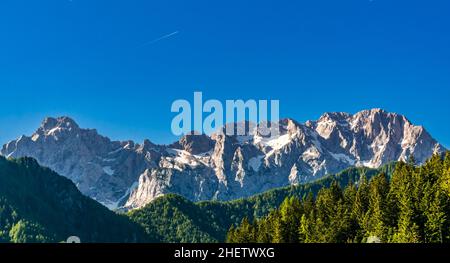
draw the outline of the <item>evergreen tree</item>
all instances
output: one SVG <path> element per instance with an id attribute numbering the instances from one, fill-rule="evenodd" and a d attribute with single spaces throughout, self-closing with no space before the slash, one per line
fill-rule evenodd
<path id="1" fill-rule="evenodd" d="M 233 233 L 229 233 L 228 238 L 231 243 L 255 243 L 256 241 L 255 235 L 256 233 L 254 226 L 250 224 L 247 218 L 244 218 L 241 224 L 238 228 L 235 229 L 231 229 Z"/>
<path id="2" fill-rule="evenodd" d="M 276 212 L 271 212 L 266 218 L 262 218 L 258 223 L 257 221 L 258 227 L 257 225 L 258 229 L 256 236 L 256 242 L 259 243 L 274 243 L 274 227 L 273 229 L 274 223 L 278 217 L 278 213 Z"/>
<path id="3" fill-rule="evenodd" d="M 234 225 L 232 225 L 228 231 L 226 239 L 227 244 L 228 243 L 236 243 L 236 239 L 235 234 L 236 236 L 236 230 Z"/>
<path id="4" fill-rule="evenodd" d="M 24 220 L 20 220 L 12 227 L 9 234 L 11 242 L 16 243 L 39 243 L 52 242 L 48 237 L 48 235 L 42 226 Z"/>
<path id="5" fill-rule="evenodd" d="M 235 230 L 231 229 L 229 235 L 240 241 L 275 242 L 333 243 L 356 242 L 365 242 L 374 236 L 382 242 L 411 243 L 450 243 L 450 196 L 448 190 L 448 163 L 449 153 L 444 160 L 439 156 L 434 156 L 422 166 L 416 166 L 412 160 L 407 163 L 399 162 L 396 166 L 391 178 L 382 173 L 372 178 L 368 183 L 363 175 L 357 184 L 349 183 L 343 190 L 336 181 L 330 183 L 329 187 L 324 187 L 319 190 L 315 199 L 311 192 L 301 200 L 294 197 L 289 197 L 284 200 L 279 208 L 266 217 L 260 218 L 251 226 L 246 220 Z"/>
<path id="6" fill-rule="evenodd" d="M 415 208 L 415 203 L 413 198 L 414 194 L 414 187 L 413 176 L 410 167 L 406 166 L 406 169 L 399 170 L 395 177 L 397 177 L 398 175 L 397 196 L 400 213 L 399 211 L 399 215 L 398 224 L 396 232 L 393 237 L 393 242 L 400 243 L 416 243 L 420 242 L 420 230 L 418 225 L 415 221 L 415 215 L 417 215 Z"/>
<path id="7" fill-rule="evenodd" d="M 409 200 L 402 200 L 402 208 L 400 216 L 397 230 L 393 237 L 393 242 L 400 243 L 419 243 L 420 241 L 419 230 L 419 226 L 413 221 L 413 217 L 414 213 Z"/>
<path id="8" fill-rule="evenodd" d="M 279 223 L 281 228 L 279 232 L 279 241 L 283 243 L 297 243 L 299 240 L 299 236 L 297 232 L 299 228 L 301 219 L 302 209 L 301 204 L 299 199 L 295 197 L 289 197 L 291 198 L 286 198 L 282 205 L 281 204 L 280 211 L 281 219 Z"/>
<path id="9" fill-rule="evenodd" d="M 385 174 L 382 173 L 371 180 L 369 187 L 369 203 L 368 214 L 365 218 L 366 222 L 364 225 L 366 226 L 366 237 L 371 237 L 375 236 L 383 242 L 387 242 L 389 240 L 388 233 L 388 229 L 389 227 L 386 221 L 388 209 L 386 200 L 389 189 L 389 185 Z"/>
<path id="10" fill-rule="evenodd" d="M 367 218 L 368 214 L 367 213 L 369 205 L 369 188 L 366 176 L 362 176 L 359 182 L 359 186 L 356 194 L 355 199 L 352 205 L 352 209 L 351 216 L 358 226 L 355 236 L 353 240 L 355 242 L 359 242 L 363 241 L 363 240 L 366 235 L 364 229 L 367 229 L 366 222 L 367 224 Z"/>
<path id="11" fill-rule="evenodd" d="M 445 156 L 443 167 L 442 175 L 440 179 L 441 190 L 442 189 L 450 198 L 450 151 L 448 151 Z"/>
<path id="12" fill-rule="evenodd" d="M 430 191 L 429 194 L 430 194 L 429 203 L 426 211 L 425 212 L 426 220 L 424 228 L 425 242 L 428 243 L 443 243 L 445 235 L 445 224 L 447 220 L 447 216 L 444 209 L 445 209 L 443 205 L 445 198 L 442 194 L 442 192 L 436 189 L 434 193 Z"/>

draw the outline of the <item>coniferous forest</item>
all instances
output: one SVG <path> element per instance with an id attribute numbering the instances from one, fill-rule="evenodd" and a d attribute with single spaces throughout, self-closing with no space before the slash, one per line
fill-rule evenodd
<path id="1" fill-rule="evenodd" d="M 413 159 L 406 163 L 397 163 L 394 171 L 391 176 L 381 173 L 368 180 L 363 176 L 358 182 L 342 187 L 336 182 L 327 187 L 322 189 L 315 195 L 311 193 L 301 198 L 294 196 L 286 198 L 280 207 L 264 217 L 250 221 L 246 217 L 238 227 L 232 226 L 227 235 L 227 241 L 231 243 L 358 243 L 362 242 L 403 243 L 448 243 L 450 239 L 450 155 L 448 152 L 443 160 L 440 156 L 434 156 L 422 166 L 416 166 Z"/>
<path id="2" fill-rule="evenodd" d="M 130 242 L 207 243 L 227 242 L 234 243 L 359 243 L 363 242 L 402 243 L 450 243 L 450 152 L 445 157 L 435 156 L 422 165 L 415 165 L 413 160 L 387 165 L 379 169 L 351 168 L 335 175 L 331 175 L 314 182 L 272 190 L 256 196 L 228 202 L 213 201 L 194 203 L 180 196 L 174 195 L 163 196 L 141 209 L 118 215 L 90 199 L 81 195 L 72 182 L 39 165 L 32 159 L 7 160 L 0 157 L 0 242 L 28 243 L 33 242 L 60 242 L 72 235 L 78 235 L 83 242 Z"/>

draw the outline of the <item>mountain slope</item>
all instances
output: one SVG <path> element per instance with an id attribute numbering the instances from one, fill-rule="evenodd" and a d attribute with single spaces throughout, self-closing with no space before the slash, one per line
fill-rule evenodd
<path id="1" fill-rule="evenodd" d="M 335 184 L 321 189 L 315 198 L 300 199 L 295 197 L 288 197 L 279 208 L 268 215 L 253 222 L 244 219 L 240 226 L 231 228 L 227 236 L 227 242 L 246 243 L 377 243 L 430 243 L 441 244 L 450 242 L 450 199 L 448 182 L 450 181 L 450 153 L 446 153 L 445 158 L 435 155 L 423 165 L 419 167 L 410 163 L 399 162 L 391 176 L 381 174 L 366 181 L 360 181 L 357 186 L 340 187 Z"/>
<path id="2" fill-rule="evenodd" d="M 60 176 L 48 169 L 38 165 L 36 161 L 30 158 L 10 160 L 0 157 L 0 242 L 62 242 L 70 236 L 79 236 L 82 242 L 218 242 L 224 241 L 226 233 L 230 226 L 239 224 L 243 218 L 259 218 L 268 214 L 271 210 L 276 209 L 287 196 L 304 196 L 309 193 L 316 194 L 321 188 L 329 186 L 334 179 L 343 186 L 351 182 L 358 182 L 362 175 L 370 178 L 381 171 L 391 174 L 392 166 L 386 166 L 379 170 L 366 168 L 352 168 L 335 175 L 331 175 L 313 183 L 277 189 L 250 198 L 227 202 L 209 201 L 194 203 L 180 196 L 169 194 L 156 200 L 142 209 L 132 211 L 126 215 L 115 214 L 93 200 L 82 195 L 70 180 Z"/>
<path id="3" fill-rule="evenodd" d="M 311 193 L 315 195 L 323 188 L 329 187 L 333 181 L 337 182 L 343 187 L 347 186 L 350 182 L 357 183 L 363 175 L 368 179 L 382 172 L 389 175 L 393 173 L 394 165 L 390 164 L 379 169 L 361 168 L 350 168 L 336 175 L 331 175 L 312 183 L 276 189 L 248 198 L 226 202 L 209 201 L 194 203 L 180 196 L 171 194 L 158 198 L 153 202 L 143 208 L 129 212 L 128 215 L 132 220 L 140 224 L 150 233 L 154 231 L 163 238 L 163 242 L 224 242 L 226 237 L 227 232 L 231 226 L 240 224 L 243 218 L 247 218 L 251 221 L 256 218 L 260 218 L 268 215 L 270 211 L 278 208 L 286 197 L 296 196 L 302 198 Z"/>
<path id="4" fill-rule="evenodd" d="M 40 167 L 36 161 L 30 158 L 26 158 L 15 160 L 10 160 L 0 157 L 0 242 L 61 242 L 72 236 L 79 236 L 82 242 L 138 242 L 155 241 L 159 238 L 150 238 L 145 235 L 142 228 L 131 222 L 124 216 L 115 214 L 100 204 L 82 195 L 72 182 L 46 168 Z"/>
<path id="5" fill-rule="evenodd" d="M 422 163 L 434 153 L 441 153 L 446 150 L 421 126 L 414 126 L 405 116 L 376 109 L 358 112 L 353 115 L 345 113 L 326 113 L 316 121 L 309 121 L 304 124 L 288 119 L 279 121 L 281 135 L 274 138 L 262 136 L 264 130 L 248 123 L 236 125 L 236 129 L 246 129 L 243 136 L 227 136 L 222 131 L 210 136 L 202 135 L 187 135 L 171 145 L 156 145 L 147 140 L 142 145 L 131 142 L 114 142 L 100 135 L 94 130 L 81 129 L 74 121 L 66 117 L 46 119 L 35 133 L 29 137 L 24 136 L 3 146 L 1 155 L 17 158 L 27 156 L 37 159 L 40 164 L 50 168 L 72 180 L 83 194 L 93 198 L 111 209 L 115 209 L 124 206 L 128 209 L 136 209 L 146 205 L 160 196 L 170 193 L 178 194 L 192 201 L 219 200 L 225 201 L 247 197 L 275 188 L 314 181 L 328 174 L 336 173 L 350 167 L 356 166 L 377 168 L 392 161 L 405 161 L 413 155 L 418 163 Z"/>
<path id="6" fill-rule="evenodd" d="M 142 145 L 136 145 L 132 142 L 113 142 L 107 138 L 98 134 L 96 130 L 82 129 L 71 119 L 66 117 L 59 118 L 46 118 L 36 132 L 31 137 L 23 136 L 16 140 L 5 145 L 1 151 L 2 155 L 14 158 L 31 157 L 37 160 L 43 166 L 48 167 L 60 174 L 70 179 L 75 183 L 82 193 L 98 201 L 111 208 L 116 208 L 123 199 L 127 197 L 127 191 L 146 169 L 157 165 L 151 162 L 154 145 L 147 141 Z"/>

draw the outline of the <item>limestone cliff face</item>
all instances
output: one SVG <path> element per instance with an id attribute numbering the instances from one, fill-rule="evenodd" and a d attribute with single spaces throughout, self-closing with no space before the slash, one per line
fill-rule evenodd
<path id="1" fill-rule="evenodd" d="M 84 194 L 94 198 L 112 209 L 124 206 L 130 209 L 139 208 L 147 204 L 159 196 L 169 193 L 177 193 L 194 201 L 207 200 L 231 200 L 256 194 L 273 188 L 310 181 L 331 173 L 335 173 L 352 166 L 363 166 L 375 168 L 392 161 L 406 160 L 413 155 L 417 162 L 422 163 L 434 153 L 441 153 L 445 151 L 444 147 L 434 140 L 423 127 L 414 125 L 404 116 L 377 109 L 358 112 L 353 115 L 345 113 L 325 113 L 318 121 L 311 121 L 301 124 L 289 119 L 283 120 L 278 123 L 281 133 L 275 138 L 262 136 L 263 132 L 259 128 L 249 125 L 244 136 L 227 136 L 222 132 L 211 135 L 187 135 L 175 143 L 168 146 L 156 145 L 147 140 L 142 145 L 131 142 L 114 142 L 98 134 L 95 130 L 81 129 L 74 121 L 67 117 L 46 119 L 35 133 L 29 137 L 24 136 L 5 145 L 0 154 L 9 157 L 33 157 L 42 165 L 49 167 L 72 180 Z"/>

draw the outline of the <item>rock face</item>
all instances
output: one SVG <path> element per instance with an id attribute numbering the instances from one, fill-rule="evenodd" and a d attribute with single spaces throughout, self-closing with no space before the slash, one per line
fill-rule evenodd
<path id="1" fill-rule="evenodd" d="M 187 135 L 174 144 L 167 146 L 155 145 L 146 140 L 142 145 L 131 142 L 112 142 L 108 138 L 101 136 L 94 130 L 80 129 L 74 121 L 66 117 L 55 119 L 49 117 L 31 137 L 22 137 L 5 145 L 0 154 L 9 157 L 33 157 L 42 165 L 47 166 L 74 181 L 81 191 L 112 209 L 124 206 L 129 209 L 140 208 L 158 197 L 167 193 L 176 193 L 194 201 L 207 200 L 229 200 L 253 195 L 274 188 L 311 181 L 330 173 L 335 173 L 352 166 L 363 166 L 375 168 L 392 161 L 406 160 L 413 155 L 418 163 L 422 163 L 434 153 L 441 153 L 445 151 L 444 147 L 434 140 L 423 127 L 414 125 L 403 116 L 378 109 L 359 112 L 353 115 L 345 113 L 326 113 L 318 121 L 311 121 L 301 124 L 289 119 L 279 121 L 280 135 L 275 138 L 262 136 L 264 132 L 254 125 L 236 126 L 247 128 L 244 136 L 228 136 L 221 132 L 214 134 L 210 137 L 205 135 Z"/>
<path id="2" fill-rule="evenodd" d="M 61 118 L 47 118 L 31 137 L 24 136 L 3 146 L 1 153 L 7 157 L 33 157 L 42 165 L 50 168 L 73 181 L 82 193 L 102 203 L 109 208 L 115 208 L 122 202 L 126 201 L 128 190 L 136 180 L 137 176 L 147 169 L 158 166 L 154 161 L 158 158 L 158 148 L 147 141 L 142 145 L 137 145 L 132 142 L 112 142 L 107 138 L 99 135 L 96 130 L 82 129 L 70 118 L 63 117 Z"/>

